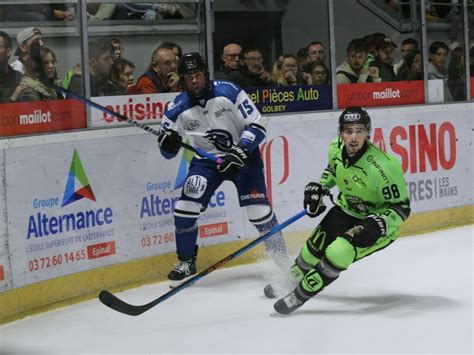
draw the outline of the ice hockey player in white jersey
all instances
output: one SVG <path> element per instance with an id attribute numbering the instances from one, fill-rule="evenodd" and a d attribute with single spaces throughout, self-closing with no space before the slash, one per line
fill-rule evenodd
<path id="1" fill-rule="evenodd" d="M 259 150 L 259 145 L 265 137 L 266 133 L 264 122 L 259 112 L 245 92 L 239 87 L 231 82 L 210 80 L 207 64 L 199 53 L 189 53 L 182 56 L 178 69 L 184 91 L 169 104 L 165 112 L 159 132 L 158 141 L 162 155 L 168 159 L 175 157 L 179 151 L 184 137 L 189 137 L 193 145 L 222 158 L 223 162 L 220 165 L 209 159 L 196 156 L 191 160 L 180 198 L 176 203 L 174 213 L 176 247 L 178 262 L 168 275 L 171 287 L 176 287 L 196 273 L 197 242 L 198 232 L 197 220 L 200 214 L 206 207 L 212 195 L 224 180 L 231 180 L 236 187 L 241 207 L 245 207 L 249 220 L 257 229 L 260 235 L 266 234 L 278 223 L 268 200 L 263 171 L 263 164 Z M 277 265 L 284 268 L 287 262 L 286 247 L 280 231 L 266 241 L 266 249 L 272 256 Z"/>

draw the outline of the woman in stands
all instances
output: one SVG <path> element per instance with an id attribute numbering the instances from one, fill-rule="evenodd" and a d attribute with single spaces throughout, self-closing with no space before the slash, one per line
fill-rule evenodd
<path id="1" fill-rule="evenodd" d="M 423 80 L 423 71 L 422 56 L 420 51 L 415 49 L 416 50 L 410 51 L 406 54 L 402 65 L 399 70 L 397 74 L 397 80 L 403 81 L 418 80 Z"/>
<path id="2" fill-rule="evenodd" d="M 20 93 L 17 101 L 43 101 L 61 99 L 63 98 L 61 94 L 57 92 L 54 88 L 55 85 L 59 84 L 57 75 L 56 64 L 56 56 L 51 50 L 45 47 L 41 48 L 38 41 L 32 43 L 30 50 L 30 58 L 25 64 L 26 73 L 19 84 L 25 88 Z"/>

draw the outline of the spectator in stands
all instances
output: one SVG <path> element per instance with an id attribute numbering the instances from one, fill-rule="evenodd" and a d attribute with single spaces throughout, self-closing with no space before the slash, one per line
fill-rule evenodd
<path id="1" fill-rule="evenodd" d="M 301 84 L 311 85 L 312 79 L 311 80 L 311 75 L 307 72 L 306 71 L 307 67 L 310 62 L 310 58 L 309 56 L 307 47 L 304 47 L 299 49 L 296 56 L 298 68 L 297 75 L 298 82 L 303 83 Z"/>
<path id="2" fill-rule="evenodd" d="M 450 27 L 449 34 L 451 41 L 449 48 L 453 50 L 460 45 L 458 40 L 459 25 L 463 23 L 463 14 L 461 10 L 462 6 L 461 1 L 456 0 L 452 0 L 453 5 L 447 7 L 449 11 L 444 10 L 444 18 L 450 22 Z M 474 27 L 474 0 L 468 0 L 468 9 L 467 16 L 469 32 L 470 41 L 472 42 L 474 35 L 474 30 L 472 30 Z M 438 7 L 442 7 L 442 5 L 438 5 Z M 446 9 L 446 5 L 444 5 L 445 10 Z M 446 0 L 443 1 L 446 3 Z"/>
<path id="3" fill-rule="evenodd" d="M 181 19 L 185 17 L 182 12 L 184 10 L 181 5 L 169 3 L 143 3 L 117 3 L 115 12 L 112 19 L 132 19 L 155 20 L 161 16 L 164 19 Z"/>
<path id="4" fill-rule="evenodd" d="M 89 44 L 89 71 L 91 96 L 95 97 L 98 96 L 104 96 L 113 95 L 115 91 L 109 80 L 111 67 L 113 63 L 113 55 L 110 41 L 101 39 L 103 40 L 94 41 Z M 77 73 L 72 76 L 69 86 L 69 91 L 78 95 L 83 95 L 82 77 L 82 73 Z"/>
<path id="5" fill-rule="evenodd" d="M 304 72 L 306 68 L 310 61 L 310 59 L 307 47 L 302 47 L 304 48 L 300 48 L 297 52 L 296 59 L 297 59 L 298 71 L 300 72 Z"/>
<path id="6" fill-rule="evenodd" d="M 15 52 L 15 54 L 19 58 L 11 64 L 12 68 L 24 74 L 25 73 L 24 64 L 28 60 L 30 51 L 30 45 L 34 40 L 39 39 L 40 46 L 44 45 L 42 33 L 38 28 L 30 27 L 24 29 L 18 33 L 16 38 L 18 47 Z"/>
<path id="7" fill-rule="evenodd" d="M 111 36 L 110 38 L 109 36 L 109 41 L 112 47 L 113 55 L 113 60 L 116 60 L 122 58 L 122 55 L 124 51 L 124 49 L 119 38 L 116 36 Z"/>
<path id="8" fill-rule="evenodd" d="M 219 70 L 214 73 L 214 78 L 217 80 L 229 80 L 229 74 L 234 71 L 238 70 L 240 66 L 239 59 L 239 55 L 242 51 L 242 47 L 236 43 L 228 43 L 224 48 L 221 56 L 222 64 Z"/>
<path id="9" fill-rule="evenodd" d="M 108 39 L 111 45 L 111 49 L 113 54 L 113 59 L 114 61 L 122 57 L 124 50 L 120 40 L 117 36 L 110 36 Z M 63 80 L 62 85 L 64 89 L 68 90 L 70 85 L 71 78 L 75 75 L 82 75 L 82 68 L 80 64 L 76 63 L 66 74 Z"/>
<path id="10" fill-rule="evenodd" d="M 375 58 L 376 51 L 375 44 L 378 39 L 388 37 L 383 33 L 377 32 L 365 36 L 362 38 L 366 44 L 368 53 L 372 54 Z"/>
<path id="11" fill-rule="evenodd" d="M 18 5 L 14 5 L 9 7 L 7 16 L 10 21 L 29 21 L 33 22 L 50 21 L 66 21 L 73 20 L 74 16 L 72 10 L 65 4 L 52 4 L 32 5 L 20 4 Z"/>
<path id="12" fill-rule="evenodd" d="M 311 42 L 307 47 L 310 60 L 308 61 L 313 62 L 318 61 L 324 63 L 326 58 L 326 54 L 324 45 L 320 42 L 314 41 L 316 42 Z"/>
<path id="13" fill-rule="evenodd" d="M 295 86 L 300 84 L 297 79 L 297 61 L 295 56 L 291 54 L 282 54 L 277 60 L 274 64 L 272 70 L 271 77 L 275 85 L 280 86 Z"/>
<path id="14" fill-rule="evenodd" d="M 177 73 L 177 64 L 178 62 L 176 56 L 173 51 L 167 48 L 161 48 L 161 46 L 154 50 L 149 68 L 138 80 L 136 84 L 130 87 L 128 91 L 129 94 L 141 94 L 156 93 L 175 92 L 180 91 L 179 81 L 179 76 Z"/>
<path id="15" fill-rule="evenodd" d="M 165 42 L 160 45 L 161 48 L 166 48 L 172 50 L 173 53 L 175 54 L 178 61 L 178 63 L 181 59 L 182 55 L 182 50 L 180 46 L 176 43 L 172 42 Z"/>
<path id="16" fill-rule="evenodd" d="M 457 47 L 451 52 L 450 61 L 448 67 L 448 87 L 451 95 L 454 101 L 462 101 L 466 100 L 465 87 L 465 81 L 466 77 L 465 73 L 464 50 L 462 47 Z"/>
<path id="17" fill-rule="evenodd" d="M 30 55 L 28 60 L 25 64 L 25 74 L 20 83 L 23 88 L 18 97 L 18 101 L 22 102 L 37 101 L 44 101 L 55 100 L 63 98 L 61 94 L 57 92 L 54 88 L 58 83 L 58 80 L 56 68 L 56 56 L 50 49 L 40 46 L 38 38 L 30 45 Z"/>
<path id="18" fill-rule="evenodd" d="M 421 52 L 417 49 L 410 51 L 405 55 L 402 66 L 399 69 L 397 75 L 397 80 L 403 81 L 418 80 L 423 80 L 423 69 L 422 56 Z"/>
<path id="19" fill-rule="evenodd" d="M 401 42 L 400 49 L 401 60 L 397 63 L 394 66 L 394 71 L 397 76 L 398 72 L 399 68 L 403 65 L 405 56 L 408 52 L 418 50 L 418 41 L 413 38 L 406 38 Z"/>
<path id="20" fill-rule="evenodd" d="M 134 79 L 134 75 L 135 65 L 131 61 L 121 58 L 114 61 L 111 68 L 111 82 L 116 89 L 116 95 L 125 95 L 129 87 L 133 85 Z"/>
<path id="21" fill-rule="evenodd" d="M 330 77 L 329 70 L 323 62 L 311 62 L 308 68 L 308 72 L 310 73 L 311 77 L 311 84 L 314 85 L 328 85 L 330 81 Z"/>
<path id="22" fill-rule="evenodd" d="M 336 70 L 336 83 L 340 84 L 374 82 L 380 82 L 379 72 L 377 67 L 372 66 L 368 66 L 368 68 L 364 68 L 368 53 L 366 42 L 362 39 L 358 38 L 351 41 L 346 49 L 347 61 L 341 64 Z"/>
<path id="23" fill-rule="evenodd" d="M 111 19 L 114 14 L 116 9 L 116 5 L 111 3 L 99 4 L 101 3 L 87 3 L 87 13 L 88 19 L 93 21 Z"/>
<path id="24" fill-rule="evenodd" d="M 14 70 L 8 63 L 12 53 L 12 43 L 11 39 L 7 33 L 0 31 L 0 103 L 4 103 L 15 102 L 17 99 L 19 94 L 23 88 L 19 86 L 22 76 L 20 72 Z"/>
<path id="25" fill-rule="evenodd" d="M 429 50 L 429 61 L 427 70 L 428 72 L 428 79 L 431 80 L 437 80 L 435 79 L 443 80 L 444 98 L 445 102 L 453 101 L 447 84 L 448 78 L 448 73 L 445 67 L 447 57 L 449 53 L 449 49 L 446 43 L 439 41 L 435 41 L 430 45 Z"/>
<path id="26" fill-rule="evenodd" d="M 263 58 L 259 49 L 253 48 L 242 50 L 239 57 L 242 64 L 238 70 L 234 71 L 229 74 L 229 80 L 236 83 L 242 88 L 251 87 L 262 87 L 273 86 L 271 78 L 271 74 L 267 71 L 263 65 Z"/>
<path id="27" fill-rule="evenodd" d="M 371 64 L 379 69 L 379 76 L 382 82 L 391 82 L 397 80 L 394 71 L 392 64 L 394 60 L 395 49 L 397 46 L 388 36 L 383 38 L 378 38 L 375 43 L 375 61 Z"/>

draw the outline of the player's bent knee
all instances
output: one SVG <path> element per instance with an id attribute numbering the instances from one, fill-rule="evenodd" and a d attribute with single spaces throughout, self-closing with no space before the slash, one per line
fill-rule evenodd
<path id="1" fill-rule="evenodd" d="M 353 245 L 347 240 L 341 237 L 337 237 L 327 248 L 325 252 L 326 258 L 336 267 L 343 270 L 347 269 L 353 262 L 355 260 L 356 252 Z"/>
<path id="2" fill-rule="evenodd" d="M 270 206 L 261 204 L 257 204 L 255 205 L 251 205 L 245 206 L 248 215 L 249 221 L 253 224 L 262 224 L 267 222 L 271 220 L 273 216 L 273 212 Z"/>
<path id="3" fill-rule="evenodd" d="M 202 204 L 194 201 L 184 200 L 179 200 L 178 202 L 177 200 L 175 207 L 174 214 L 175 218 L 177 216 L 187 218 L 185 217 L 192 218 L 197 218 L 201 212 Z"/>

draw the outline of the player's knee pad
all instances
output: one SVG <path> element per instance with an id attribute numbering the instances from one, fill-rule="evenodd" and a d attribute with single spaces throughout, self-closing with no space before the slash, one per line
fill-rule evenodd
<path id="1" fill-rule="evenodd" d="M 193 201 L 185 200 L 179 200 L 178 202 L 177 200 L 175 207 L 174 214 L 175 218 L 177 216 L 187 218 L 196 218 L 200 216 L 202 206 L 201 203 Z"/>
<path id="2" fill-rule="evenodd" d="M 273 226 L 269 227 L 272 222 L 273 224 L 274 215 L 270 205 L 257 204 L 255 205 L 251 205 L 245 206 L 248 216 L 249 220 L 260 232 L 264 232 L 273 228 Z M 276 223 L 276 217 L 275 221 Z"/>
<path id="3" fill-rule="evenodd" d="M 196 221 L 200 213 L 201 204 L 193 201 L 180 200 L 176 203 L 174 215 L 176 233 L 188 233 L 193 231 L 197 228 Z"/>
<path id="4" fill-rule="evenodd" d="M 310 267 L 301 267 L 304 269 L 308 270 L 313 267 L 319 262 L 321 257 L 315 254 L 313 250 L 308 247 L 307 243 L 305 243 L 302 247 L 298 256 L 297 260 L 300 260 L 299 264 L 303 265 L 307 265 Z"/>
<path id="5" fill-rule="evenodd" d="M 306 273 L 311 269 L 311 265 L 305 263 L 301 260 L 299 256 L 298 257 L 295 261 L 295 262 L 290 268 L 290 273 L 293 280 L 298 281 L 298 282 L 302 280 Z"/>
<path id="6" fill-rule="evenodd" d="M 356 254 L 355 247 L 347 240 L 341 237 L 337 237 L 325 250 L 325 257 L 334 267 L 339 269 L 344 270 L 348 268 L 350 264 L 352 264 L 355 259 Z"/>

